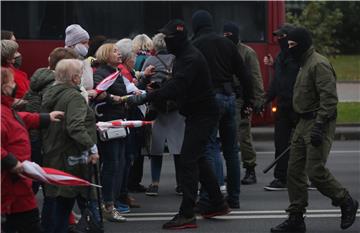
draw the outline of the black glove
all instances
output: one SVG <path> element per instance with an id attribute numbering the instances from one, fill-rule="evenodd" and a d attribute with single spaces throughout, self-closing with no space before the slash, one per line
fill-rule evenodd
<path id="1" fill-rule="evenodd" d="M 136 95 L 132 95 L 126 98 L 126 103 L 129 105 L 141 105 L 147 102 L 146 99 L 147 96 L 145 92 L 144 94 Z"/>
<path id="2" fill-rule="evenodd" d="M 323 123 L 322 123 L 316 122 L 318 123 L 315 123 L 312 129 L 310 137 L 311 139 L 311 144 L 315 147 L 317 147 L 321 145 L 323 140 Z"/>
<path id="3" fill-rule="evenodd" d="M 264 112 L 265 110 L 265 103 L 261 101 L 257 102 L 254 103 L 254 108 L 253 110 L 255 114 L 260 114 Z"/>

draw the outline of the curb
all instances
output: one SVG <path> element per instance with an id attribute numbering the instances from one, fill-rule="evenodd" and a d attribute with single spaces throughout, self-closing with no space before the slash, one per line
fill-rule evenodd
<path id="1" fill-rule="evenodd" d="M 335 139 L 333 140 L 360 140 L 360 127 L 359 125 L 356 125 L 352 126 L 337 126 L 335 134 Z M 253 140 L 258 141 L 273 141 L 274 139 L 274 128 L 272 127 L 254 127 L 251 129 Z"/>

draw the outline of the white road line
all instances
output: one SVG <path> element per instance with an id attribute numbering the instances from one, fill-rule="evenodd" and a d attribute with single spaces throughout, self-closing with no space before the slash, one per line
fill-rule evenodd
<path id="1" fill-rule="evenodd" d="M 268 214 L 285 214 L 287 213 L 283 210 L 261 210 L 259 211 L 232 211 L 231 210 L 230 215 L 255 215 L 257 214 L 262 216 Z M 176 214 L 177 212 L 157 212 L 153 213 L 133 213 L 123 214 L 123 216 L 128 217 L 144 217 L 163 216 L 172 216 Z M 336 214 L 340 213 L 340 209 L 319 209 L 317 210 L 307 210 L 307 215 L 310 214 L 317 214 L 336 213 Z M 358 212 L 360 213 L 360 209 Z"/>
<path id="2" fill-rule="evenodd" d="M 229 215 L 227 216 L 223 216 L 215 217 L 214 219 L 224 220 L 245 219 L 268 219 L 287 218 L 287 217 L 286 213 L 282 215 L 253 215 L 233 216 Z M 127 217 L 127 221 L 166 221 L 172 219 L 172 215 L 171 217 Z M 340 214 L 307 214 L 306 217 L 309 218 L 337 218 L 341 216 Z M 197 217 L 197 219 L 204 219 L 201 217 Z M 360 217 L 360 214 L 357 214 L 357 217 Z"/>
<path id="3" fill-rule="evenodd" d="M 348 150 L 344 151 L 338 150 L 333 150 L 335 151 L 330 151 L 331 154 L 347 154 L 360 153 L 360 150 Z M 258 151 L 255 153 L 260 154 L 275 154 L 275 151 Z"/>

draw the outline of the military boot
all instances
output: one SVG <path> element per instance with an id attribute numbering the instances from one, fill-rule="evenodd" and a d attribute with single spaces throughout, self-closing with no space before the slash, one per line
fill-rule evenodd
<path id="1" fill-rule="evenodd" d="M 359 203 L 355 200 L 348 194 L 347 194 L 345 198 L 345 201 L 340 205 L 341 211 L 341 227 L 342 229 L 346 229 L 350 227 L 354 222 L 356 217 L 357 210 L 359 206 Z"/>
<path id="2" fill-rule="evenodd" d="M 292 213 L 288 216 L 290 217 L 282 223 L 272 228 L 271 227 L 271 232 L 274 233 L 286 232 L 297 233 L 304 233 L 306 230 L 306 228 L 303 215 L 302 213 Z"/>
<path id="3" fill-rule="evenodd" d="M 242 184 L 245 185 L 255 184 L 257 181 L 254 167 L 249 167 L 251 168 L 246 168 L 246 172 L 244 177 L 241 181 Z"/>

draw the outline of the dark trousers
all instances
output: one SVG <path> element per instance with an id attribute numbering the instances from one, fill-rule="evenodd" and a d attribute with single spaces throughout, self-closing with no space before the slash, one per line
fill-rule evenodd
<path id="1" fill-rule="evenodd" d="M 279 108 L 276 118 L 275 125 L 275 159 L 284 151 L 290 146 L 291 141 L 292 133 L 296 126 L 297 118 L 296 113 L 290 108 Z M 280 180 L 285 183 L 287 179 L 287 172 L 289 157 L 289 151 L 279 161 L 276 165 L 274 171 L 274 177 Z"/>
<path id="2" fill-rule="evenodd" d="M 41 233 L 43 232 L 41 228 L 39 215 L 39 211 L 37 208 L 32 210 L 24 212 L 6 215 L 6 224 L 10 226 L 12 227 L 10 228 L 16 229 L 17 233 Z M 5 233 L 7 233 L 6 229 L 3 229 Z"/>
<path id="3" fill-rule="evenodd" d="M 207 192 L 209 194 L 210 202 L 213 206 L 217 206 L 222 205 L 224 201 L 214 172 L 205 155 L 206 146 L 209 141 L 211 133 L 216 126 L 218 121 L 218 115 L 212 115 L 193 116 L 187 117 L 185 123 L 185 132 L 180 159 L 180 166 L 181 170 L 180 175 L 180 183 L 183 189 L 183 197 L 179 213 L 187 217 L 191 217 L 194 216 L 194 208 L 197 195 L 198 183 L 200 180 L 201 185 Z"/>

